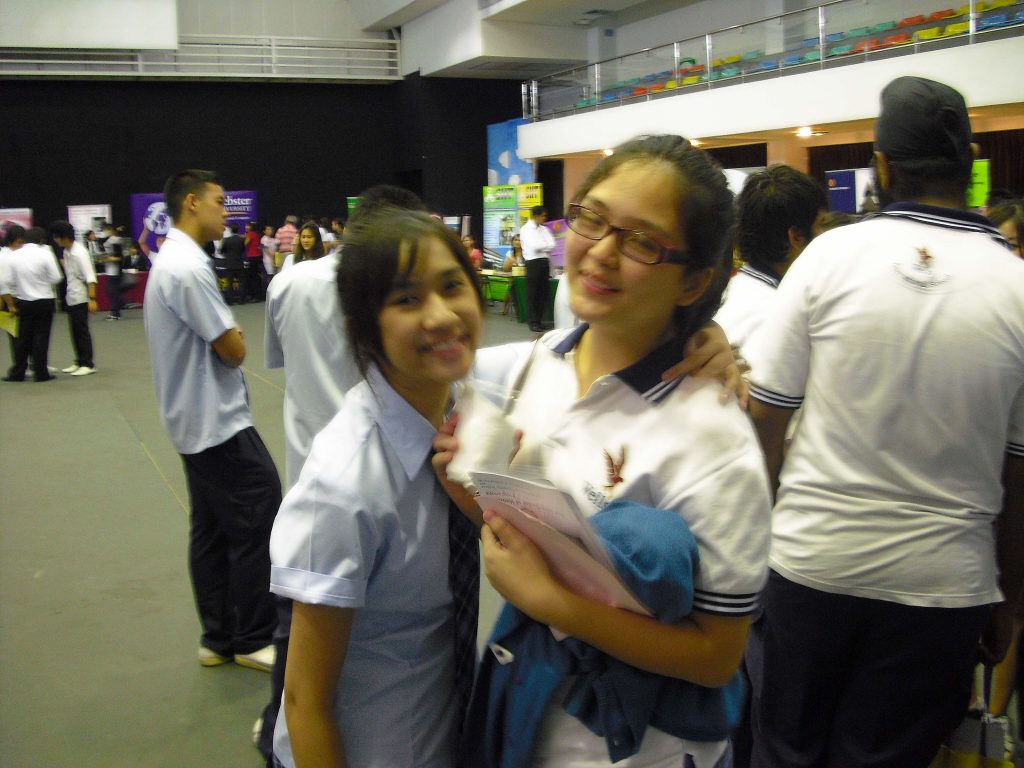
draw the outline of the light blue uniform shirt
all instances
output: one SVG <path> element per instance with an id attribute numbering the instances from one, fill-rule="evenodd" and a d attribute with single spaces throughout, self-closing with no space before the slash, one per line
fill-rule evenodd
<path id="1" fill-rule="evenodd" d="M 147 282 L 143 311 L 158 406 L 168 435 L 179 454 L 193 454 L 223 443 L 242 430 L 253 425 L 245 382 L 241 369 L 228 367 L 218 357 L 211 343 L 237 324 L 220 293 L 206 253 L 184 232 L 172 227 L 155 260 Z"/>
<path id="2" fill-rule="evenodd" d="M 271 591 L 300 602 L 356 609 L 347 654 L 335 693 L 335 714 L 349 764 L 361 768 L 449 768 L 454 734 L 454 607 L 448 583 L 448 499 L 435 478 L 429 459 L 435 428 L 394 391 L 374 368 L 366 380 L 349 390 L 343 408 L 317 436 L 296 485 L 287 494 L 275 522 L 271 539 Z M 285 716 L 277 719 L 274 752 L 287 768 L 294 766 Z"/>

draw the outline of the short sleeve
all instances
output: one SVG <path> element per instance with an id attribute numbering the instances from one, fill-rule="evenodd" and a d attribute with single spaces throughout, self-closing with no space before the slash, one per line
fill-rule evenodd
<path id="1" fill-rule="evenodd" d="M 86 283 L 96 283 L 97 279 L 92 261 L 87 251 L 84 247 L 79 246 L 72 249 L 71 253 L 76 259 L 79 265 L 83 278 Z"/>
<path id="2" fill-rule="evenodd" d="M 176 298 L 173 304 L 174 309 L 179 318 L 207 343 L 211 343 L 236 325 L 234 318 L 221 296 L 212 270 L 203 269 L 184 272 L 174 286 Z"/>
<path id="3" fill-rule="evenodd" d="M 768 481 L 762 456 L 752 432 L 739 445 L 726 427 L 720 435 L 708 434 L 708 442 L 729 441 L 733 447 L 704 445 L 702 451 L 721 458 L 702 476 L 686 483 L 675 497 L 662 500 L 658 505 L 668 509 L 675 509 L 686 521 L 698 544 L 699 566 L 694 585 L 694 610 L 726 616 L 743 616 L 754 612 L 758 602 L 758 595 L 766 580 L 769 554 L 771 505 Z"/>
<path id="4" fill-rule="evenodd" d="M 752 334 L 744 345 L 744 354 L 751 367 L 751 396 L 769 405 L 795 409 L 802 404 L 808 377 L 810 354 L 809 307 L 809 281 L 814 274 L 813 260 L 806 252 L 794 263 L 781 282 L 759 329 Z"/>
<path id="5" fill-rule="evenodd" d="M 280 338 L 278 334 L 275 319 L 278 303 L 277 295 L 268 291 L 266 302 L 264 343 L 265 362 L 266 368 L 283 368 L 285 364 L 285 357 Z M 272 283 L 270 291 L 274 288 Z"/>
<path id="6" fill-rule="evenodd" d="M 296 484 L 285 498 L 275 520 L 270 543 L 272 592 L 305 603 L 357 609 L 365 605 L 367 585 L 383 540 L 380 522 L 352 490 L 352 479 L 323 454 L 335 452 L 327 441 L 317 440 Z"/>

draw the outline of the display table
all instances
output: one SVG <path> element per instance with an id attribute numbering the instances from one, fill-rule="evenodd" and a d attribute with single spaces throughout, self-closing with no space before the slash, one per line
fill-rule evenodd
<path id="1" fill-rule="evenodd" d="M 518 322 L 523 323 L 528 321 L 526 295 L 526 276 L 512 276 L 512 287 L 516 309 Z M 554 301 L 559 281 L 558 277 L 550 277 L 549 282 L 549 295 L 542 322 L 548 324 L 552 324 L 554 315 Z"/>
<path id="2" fill-rule="evenodd" d="M 137 278 L 134 286 L 124 289 L 122 293 L 123 299 L 126 304 L 142 305 L 148 277 L 148 271 L 134 272 L 125 271 L 125 275 Z M 108 280 L 121 278 L 113 278 L 105 274 L 97 274 L 97 304 L 99 310 L 109 311 L 111 307 L 107 289 Z"/>

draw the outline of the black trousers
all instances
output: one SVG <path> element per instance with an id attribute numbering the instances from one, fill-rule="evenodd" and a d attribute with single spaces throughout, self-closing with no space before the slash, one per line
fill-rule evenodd
<path id="1" fill-rule="evenodd" d="M 24 379 L 27 370 L 29 357 L 31 357 L 36 380 L 45 380 L 49 378 L 48 367 L 48 350 L 53 318 L 55 311 L 54 299 L 42 299 L 31 301 L 16 300 L 19 322 L 19 333 L 15 346 L 15 364 L 9 369 L 8 376 L 14 379 Z"/>
<path id="2" fill-rule="evenodd" d="M 248 427 L 223 443 L 196 454 L 182 455 L 190 495 L 191 515 L 189 561 L 195 601 L 202 628 L 202 645 L 224 656 L 250 653 L 271 644 L 277 621 L 274 596 L 269 591 L 270 566 L 269 541 L 272 525 L 282 499 L 279 476 L 271 457 L 255 428 Z"/>
<path id="3" fill-rule="evenodd" d="M 123 309 L 125 304 L 121 283 L 122 276 L 120 274 L 115 276 L 108 276 L 106 283 L 106 290 L 110 305 L 109 314 L 116 317 L 120 317 L 121 310 Z"/>
<path id="4" fill-rule="evenodd" d="M 793 583 L 772 570 L 762 596 L 763 615 L 757 631 L 749 636 L 746 660 L 752 684 L 753 768 L 927 768 L 943 741 L 965 716 L 969 703 L 978 642 L 991 607 L 928 608 L 820 591 Z"/>
<path id="5" fill-rule="evenodd" d="M 93 351 L 93 346 L 88 322 L 89 318 L 88 303 L 69 305 L 67 311 L 70 333 L 75 356 L 75 364 L 82 367 L 94 368 Z"/>
<path id="6" fill-rule="evenodd" d="M 251 301 L 263 301 L 265 298 L 265 272 L 262 257 L 256 258 L 250 258 L 246 257 L 244 276 L 245 299 Z"/>
<path id="7" fill-rule="evenodd" d="M 526 261 L 526 283 L 527 319 L 531 327 L 542 323 L 547 309 L 548 300 L 550 293 L 549 283 L 550 275 L 550 260 L 546 258 L 535 258 Z"/>

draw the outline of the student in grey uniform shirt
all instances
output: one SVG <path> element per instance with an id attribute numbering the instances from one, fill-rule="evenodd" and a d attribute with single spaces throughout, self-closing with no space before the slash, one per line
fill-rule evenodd
<path id="1" fill-rule="evenodd" d="M 198 655 L 201 666 L 216 666 L 230 661 L 269 672 L 275 655 L 271 639 L 277 621 L 274 599 L 269 591 L 269 536 L 281 497 L 280 480 L 270 455 L 253 425 L 245 380 L 240 367 L 247 353 L 242 333 L 221 295 L 208 258 L 201 245 L 221 235 L 226 217 L 223 187 L 211 171 L 187 170 L 170 177 L 163 192 L 174 223 L 149 276 L 143 309 L 157 399 L 164 425 L 184 464 L 191 504 L 190 570 L 202 631 Z"/>

